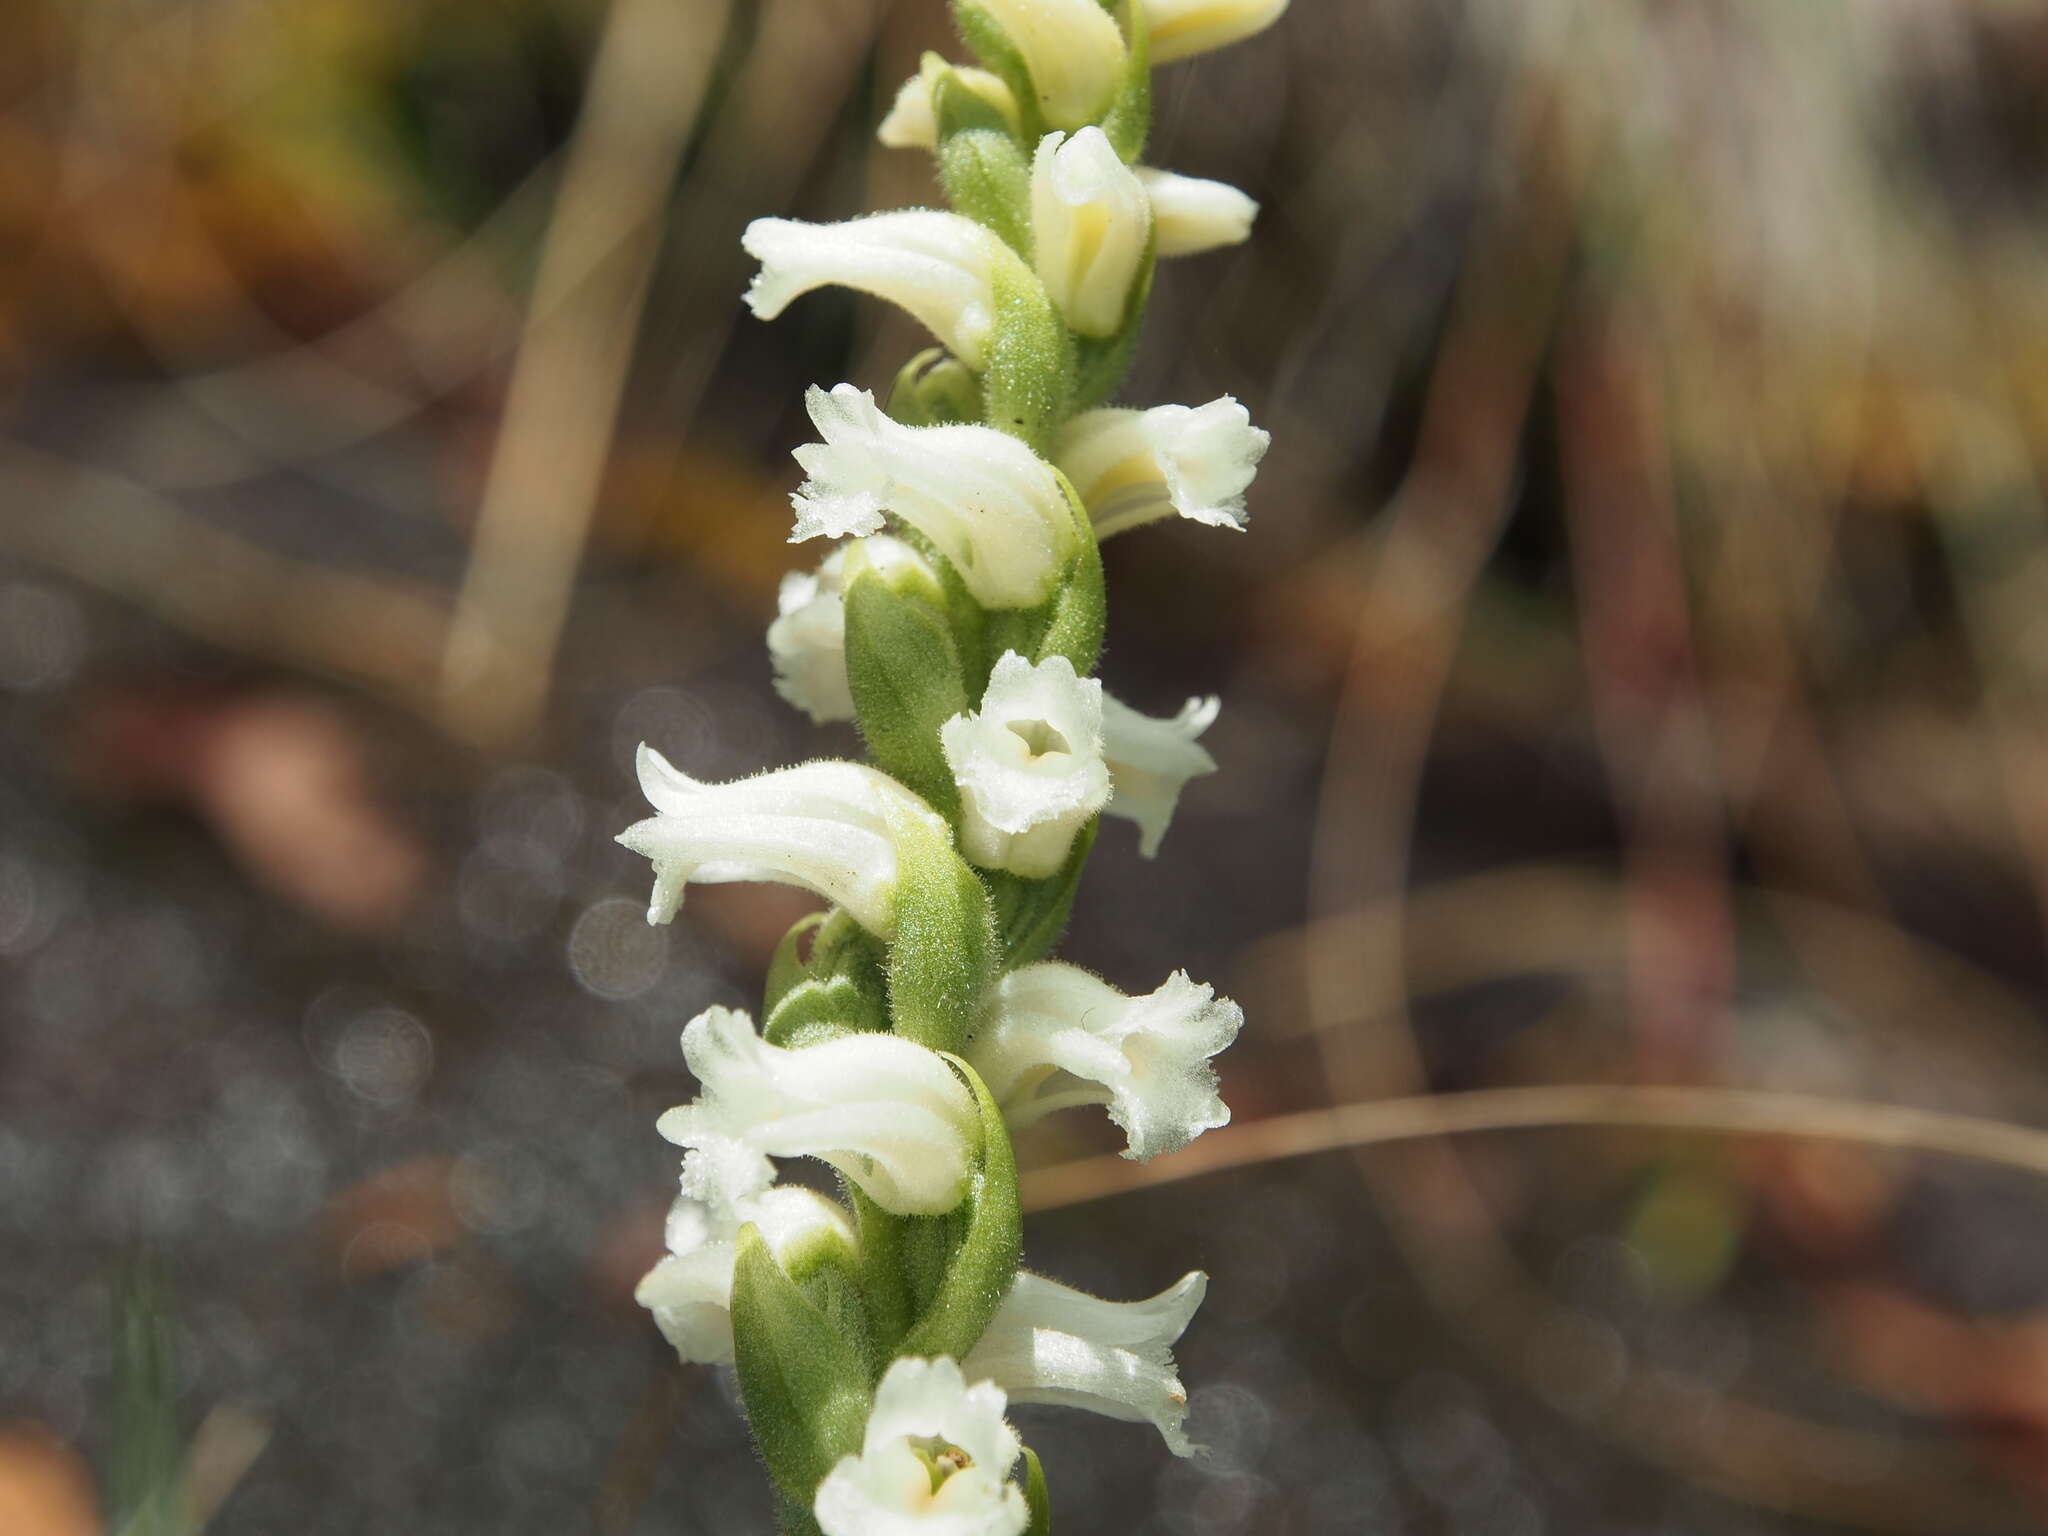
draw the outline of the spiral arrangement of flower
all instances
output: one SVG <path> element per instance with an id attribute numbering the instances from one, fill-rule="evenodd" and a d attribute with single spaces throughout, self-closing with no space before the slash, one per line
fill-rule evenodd
<path id="1" fill-rule="evenodd" d="M 1286 0 L 954 0 L 955 19 L 980 68 L 927 56 L 879 128 L 883 144 L 931 150 L 951 209 L 891 211 L 832 225 L 758 219 L 743 242 L 762 265 L 747 300 L 764 320 L 824 284 L 847 286 L 901 305 L 939 341 L 904 367 L 884 401 L 847 382 L 807 395 L 820 441 L 800 448 L 793 540 L 841 540 L 813 572 L 789 575 L 767 640 L 780 693 L 817 721 L 857 721 L 872 762 L 814 761 L 727 784 L 698 783 L 643 746 L 639 778 L 656 814 L 620 835 L 655 868 L 650 921 L 672 920 L 691 881 L 779 881 L 817 892 L 832 905 L 793 928 L 771 966 L 761 1020 L 714 1007 L 687 1025 L 682 1050 L 703 1091 L 658 1125 L 685 1153 L 664 1257 L 637 1292 L 684 1360 L 734 1364 L 750 1426 L 793 1533 L 1014 1535 L 1051 1529 L 1045 1474 L 1003 1416 L 1010 1401 L 1056 1402 L 1155 1425 L 1170 1450 L 1187 1455 L 1186 1400 L 1171 1354 L 1207 1285 L 1198 1271 L 1147 1301 L 1102 1301 L 1019 1267 L 1023 1244 L 1011 1132 L 1064 1108 L 1102 1105 L 1139 1159 L 1173 1151 L 1229 1119 L 1210 1060 L 1236 1037 L 1240 1010 L 1182 971 L 1137 997 L 1048 955 L 1062 930 L 1103 814 L 1135 821 L 1142 855 L 1156 853 L 1186 780 L 1216 769 L 1198 739 L 1218 713 L 1213 697 L 1157 719 L 1120 704 L 1094 676 L 1106 612 L 1099 540 L 1171 515 L 1238 530 L 1266 438 L 1234 399 L 1142 409 L 1111 405 L 1137 337 L 1156 261 L 1243 241 L 1257 208 L 1236 189 L 1136 164 L 1148 133 L 1152 68 L 1248 36 L 1276 20 Z M 843 1199 L 776 1182 L 775 1159 L 806 1155 L 834 1166 Z"/>

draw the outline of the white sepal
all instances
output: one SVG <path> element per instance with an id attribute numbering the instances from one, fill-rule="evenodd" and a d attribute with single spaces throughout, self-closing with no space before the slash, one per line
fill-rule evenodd
<path id="1" fill-rule="evenodd" d="M 1287 10 L 1288 0 L 1140 0 L 1146 14 L 1151 64 L 1158 66 L 1233 43 L 1253 35 L 1273 24 Z"/>
<path id="2" fill-rule="evenodd" d="M 1041 879 L 1055 873 L 1066 858 L 1076 832 L 1109 801 L 1111 783 L 1103 749 L 1103 696 L 1099 680 L 1079 677 L 1068 657 L 1055 655 L 1035 665 L 1009 650 L 994 664 L 979 712 L 953 716 L 940 727 L 941 748 L 962 795 L 961 849 L 968 858 L 981 866 Z"/>
<path id="3" fill-rule="evenodd" d="M 940 80 L 950 74 L 955 83 L 969 90 L 993 107 L 1014 131 L 1021 120 L 1012 91 L 1001 78 L 984 69 L 953 65 L 934 53 L 926 53 L 919 72 L 900 87 L 890 110 L 878 126 L 877 139 L 884 147 L 936 149 L 938 138 L 935 99 Z"/>
<path id="4" fill-rule="evenodd" d="M 885 939 L 893 932 L 897 867 L 897 824 L 909 817 L 943 830 L 946 824 L 918 796 L 878 769 L 840 761 L 815 761 L 718 785 L 691 780 L 643 742 L 636 759 L 641 789 L 658 814 L 629 826 L 615 840 L 652 861 L 655 876 L 648 921 L 668 923 L 680 908 L 686 883 L 773 882 L 803 887 L 845 907 L 864 928 Z"/>
<path id="5" fill-rule="evenodd" d="M 938 1054 L 899 1036 L 869 1033 L 846 1035 L 799 1049 L 779 1048 L 761 1039 L 746 1013 L 714 1006 L 691 1021 L 681 1036 L 685 1059 L 703 1089 L 694 1103 L 667 1111 L 656 1124 L 661 1135 L 687 1148 L 717 1148 L 730 1141 L 771 1156 L 815 1156 L 833 1165 L 877 1203 L 895 1214 L 939 1214 L 959 1204 L 980 1140 L 979 1118 L 972 1095 Z"/>
<path id="6" fill-rule="evenodd" d="M 1271 440 L 1268 433 L 1251 425 L 1247 410 L 1228 395 L 1198 407 L 1165 405 L 1144 409 L 1104 407 L 1077 414 L 1062 430 L 1055 460 L 1082 500 L 1099 539 L 1175 514 L 1207 525 L 1243 530 L 1246 522 L 1245 493 Z"/>
<path id="7" fill-rule="evenodd" d="M 877 1387 L 860 1454 L 844 1456 L 819 1485 L 812 1510 L 825 1536 L 1019 1536 L 1030 1521 L 1025 1499 L 1008 1475 L 1022 1448 L 1015 1432 L 1002 1417 L 1007 1402 L 1002 1391 L 985 1380 L 969 1388 L 957 1362 L 944 1357 L 934 1359 L 902 1358 L 893 1362 Z"/>
<path id="8" fill-rule="evenodd" d="M 1051 127 L 1075 129 L 1098 119 L 1109 106 L 1124 77 L 1127 55 L 1121 32 L 1106 10 L 1095 0 L 973 0 L 976 5 L 1000 26 L 1028 70 L 1041 115 Z"/>
<path id="9" fill-rule="evenodd" d="M 856 717 L 846 670 L 844 590 L 851 576 L 863 565 L 887 574 L 901 568 L 915 569 L 934 582 L 938 579 L 927 561 L 908 544 L 886 535 L 875 535 L 834 549 L 813 572 L 787 572 L 778 593 L 778 617 L 768 626 L 767 642 L 774 671 L 774 685 L 782 698 L 820 724 Z"/>
<path id="10" fill-rule="evenodd" d="M 824 441 L 794 450 L 808 477 L 792 500 L 797 516 L 792 540 L 878 532 L 890 512 L 926 536 L 951 563 L 976 599 L 990 608 L 1032 607 L 1048 598 L 1077 537 L 1068 501 L 1054 471 L 1016 437 L 979 425 L 904 426 L 882 413 L 871 393 L 843 383 L 828 392 L 813 386 L 806 392 L 807 407 Z"/>
<path id="11" fill-rule="evenodd" d="M 1244 242 L 1248 238 L 1259 204 L 1239 189 L 1219 181 L 1185 176 L 1151 167 L 1135 167 L 1134 173 L 1149 197 L 1155 252 L 1161 258 L 1191 255 Z"/>
<path id="12" fill-rule="evenodd" d="M 1184 1147 L 1203 1131 L 1227 1124 L 1231 1113 L 1218 1094 L 1216 1073 L 1208 1060 L 1231 1044 L 1243 1022 L 1239 1006 L 1178 970 L 1154 993 L 1132 997 L 1077 966 L 1044 961 L 1011 971 L 995 987 L 986 1019 L 965 1053 L 1015 1130 L 1059 1109 L 1101 1103 L 1128 1138 L 1127 1157 L 1143 1160 Z"/>
<path id="13" fill-rule="evenodd" d="M 989 1379 L 1015 1401 L 1080 1407 L 1124 1421 L 1153 1423 L 1174 1455 L 1189 1456 L 1194 1450 L 1186 1435 L 1187 1400 L 1170 1352 L 1201 1302 L 1207 1287 L 1207 1274 L 1195 1271 L 1152 1298 L 1126 1304 L 1106 1301 L 1022 1270 L 963 1366 L 968 1375 Z"/>
<path id="14" fill-rule="evenodd" d="M 740 1226 L 754 1223 L 778 1261 L 787 1266 L 819 1244 L 836 1248 L 848 1266 L 857 1261 L 857 1239 L 845 1209 L 811 1190 L 791 1185 L 757 1190 L 724 1204 L 692 1198 L 688 1174 L 694 1154 L 685 1161 L 685 1190 L 672 1208 L 666 1228 L 669 1253 L 639 1282 L 634 1298 L 652 1313 L 663 1334 L 686 1363 L 727 1364 L 734 1360 L 730 1300 Z"/>
<path id="15" fill-rule="evenodd" d="M 1030 187 L 1034 266 L 1049 296 L 1071 330 L 1090 337 L 1112 336 L 1123 327 L 1131 289 L 1144 259 L 1151 225 L 1151 204 L 1143 185 L 1118 155 L 1101 129 L 1087 126 L 1072 134 L 1049 133 L 1040 141 L 1034 157 Z"/>
<path id="16" fill-rule="evenodd" d="M 1216 720 L 1221 701 L 1215 697 L 1189 699 L 1175 718 L 1157 718 L 1142 714 L 1105 693 L 1103 697 L 1104 754 L 1112 782 L 1112 796 L 1104 812 L 1136 822 L 1139 829 L 1139 851 L 1142 857 L 1154 857 L 1170 823 L 1184 784 L 1191 778 L 1216 772 L 1216 762 L 1196 740 Z"/>
<path id="17" fill-rule="evenodd" d="M 969 218 L 952 212 L 914 209 L 875 214 L 838 223 L 818 224 L 782 219 L 758 219 L 749 224 L 741 243 L 763 265 L 747 291 L 746 301 L 759 319 L 774 319 L 794 299 L 821 286 L 838 284 L 887 300 L 906 310 L 970 368 L 981 369 L 995 314 L 992 268 L 1006 253 L 999 237 Z"/>

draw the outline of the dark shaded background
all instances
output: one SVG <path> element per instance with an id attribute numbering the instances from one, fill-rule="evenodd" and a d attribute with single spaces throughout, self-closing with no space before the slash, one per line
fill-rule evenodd
<path id="1" fill-rule="evenodd" d="M 752 1001 L 767 952 L 803 903 L 772 887 L 698 889 L 673 929 L 642 924 L 647 869 L 610 840 L 640 809 L 629 760 L 643 738 L 703 778 L 856 748 L 773 698 L 761 636 L 781 571 L 804 383 L 883 383 L 918 340 L 899 318 L 830 293 L 763 327 L 740 309 L 747 219 L 838 216 L 932 197 L 925 158 L 871 147 L 870 127 L 946 22 L 937 0 L 553 0 L 14 0 L 0 68 L 0 1241 L 0 1531 L 100 1532 L 127 1442 L 114 1318 L 154 1320 L 175 1345 L 177 1388 L 139 1406 L 171 1427 L 211 1531 L 743 1532 L 771 1525 L 726 1381 L 670 1359 L 629 1290 L 656 1250 L 675 1165 L 652 1120 L 691 1093 L 675 1037 L 703 1005 Z M 1269 36 L 1160 74 L 1154 161 L 1244 185 L 1265 207 L 1252 245 L 1162 268 L 1132 402 L 1240 396 L 1274 436 L 1246 536 L 1160 527 L 1114 543 L 1108 685 L 1153 713 L 1219 691 L 1218 776 L 1194 783 L 1156 864 L 1108 828 L 1066 954 L 1136 991 L 1182 964 L 1237 996 L 1251 1021 L 1224 1074 L 1239 1125 L 1312 1107 L 1518 1084 L 1687 1084 L 1800 1092 L 2039 1126 L 2048 1114 L 2042 939 L 2048 860 L 2048 207 L 2048 29 L 2036 7 L 1918 0 L 1300 0 Z M 1119 1297 L 1150 1293 L 1199 1263 L 1215 1282 L 1180 1356 L 1206 1458 L 1175 1464 L 1149 1429 L 1025 1408 L 1065 1530 L 1188 1536 L 1345 1531 L 1504 1536 L 2048 1530 L 2048 1204 L 2036 1175 L 1852 1140 L 1600 1128 L 1522 1130 L 1265 1161 L 1039 1215 L 1027 1241 L 1035 1267 Z M 1025 1151 L 1045 1165 L 1107 1147 L 1084 1123 L 1050 1126 Z M 153 1262 L 166 1289 L 116 1305 Z"/>

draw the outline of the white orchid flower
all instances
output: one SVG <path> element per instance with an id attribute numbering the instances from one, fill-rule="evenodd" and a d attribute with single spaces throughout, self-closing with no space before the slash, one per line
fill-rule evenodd
<path id="1" fill-rule="evenodd" d="M 1090 126 L 1071 134 L 1049 133 L 1041 139 L 1034 157 L 1031 181 L 1031 210 L 1034 266 L 1049 296 L 1071 330 L 1094 338 L 1115 335 L 1124 325 L 1131 291 L 1146 253 L 1152 214 L 1145 187 L 1121 159 L 1101 129 Z"/>
<path id="2" fill-rule="evenodd" d="M 960 424 L 909 428 L 882 413 L 870 392 L 842 383 L 829 392 L 811 386 L 805 400 L 823 441 L 794 451 L 808 478 L 792 499 L 797 514 L 792 543 L 819 536 L 839 537 L 879 532 L 887 511 L 918 530 L 953 564 L 971 593 L 987 608 L 1032 607 L 1048 598 L 1078 537 L 1069 502 L 1055 472 L 1018 439 L 987 426 Z"/>
<path id="3" fill-rule="evenodd" d="M 1187 1400 L 1170 1352 L 1201 1303 L 1207 1287 L 1207 1274 L 1192 1271 L 1159 1295 L 1129 1304 L 1106 1301 L 1022 1270 L 982 1336 L 964 1361 L 966 1375 L 990 1380 L 1016 1402 L 1045 1403 L 1084 1408 L 1120 1420 L 1153 1423 L 1174 1455 L 1189 1456 L 1194 1449 L 1186 1434 Z"/>
<path id="4" fill-rule="evenodd" d="M 970 218 L 951 212 L 910 208 L 823 225 L 784 219 L 757 219 L 748 226 L 741 244 L 762 266 L 746 293 L 746 301 L 759 319 L 773 319 L 796 298 L 823 285 L 846 286 L 896 304 L 928 328 L 937 339 L 971 368 L 982 368 L 995 314 L 993 268 L 1009 254 L 998 236 Z"/>
<path id="5" fill-rule="evenodd" d="M 778 597 L 778 615 L 766 632 L 777 693 L 820 725 L 856 717 L 846 670 L 844 591 L 852 576 L 863 566 L 888 574 L 898 570 L 915 570 L 936 583 L 937 577 L 924 557 L 902 540 L 879 534 L 837 548 L 822 561 L 815 572 L 789 572 L 783 577 Z"/>
<path id="6" fill-rule="evenodd" d="M 1103 752 L 1103 696 L 1099 680 L 1079 677 L 1068 658 L 1056 655 L 1034 665 L 1010 650 L 994 666 L 978 712 L 953 716 L 940 727 L 941 748 L 962 794 L 961 849 L 974 863 L 1039 879 L 1054 874 L 1065 860 L 1076 832 L 1109 801 L 1111 784 Z"/>
<path id="7" fill-rule="evenodd" d="M 706 1178 L 706 1153 L 692 1151 L 684 1160 L 683 1187 L 668 1217 L 665 1236 L 669 1251 L 639 1283 L 634 1299 L 650 1310 L 663 1334 L 686 1363 L 729 1364 L 734 1358 L 730 1305 L 739 1230 L 748 1223 L 757 1227 L 774 1257 L 787 1269 L 796 1269 L 828 1249 L 848 1266 L 857 1261 L 857 1238 L 845 1208 L 813 1191 L 795 1186 L 767 1187 L 744 1178 L 736 1186 L 726 1174 L 766 1160 L 736 1141 L 737 1158 L 708 1154 L 715 1170 Z"/>
<path id="8" fill-rule="evenodd" d="M 1273 24 L 1287 10 L 1288 0 L 1140 0 L 1146 15 L 1150 62 L 1158 66 L 1233 43 L 1253 35 Z"/>
<path id="9" fill-rule="evenodd" d="M 1041 115 L 1052 128 L 1074 129 L 1097 120 L 1110 105 L 1126 73 L 1127 53 L 1121 32 L 1107 11 L 1095 0 L 974 0 L 975 7 L 998 24 L 1026 66 Z"/>
<path id="10" fill-rule="evenodd" d="M 628 827 L 616 841 L 652 860 L 655 876 L 648 921 L 669 922 L 681 906 L 686 884 L 764 881 L 801 886 L 845 907 L 862 926 L 884 939 L 894 932 L 898 826 L 919 819 L 951 840 L 945 822 L 916 795 L 879 770 L 846 762 L 817 761 L 722 784 L 701 783 L 683 774 L 643 743 L 636 760 L 642 790 L 658 814 Z"/>
<path id="11" fill-rule="evenodd" d="M 968 1090 L 939 1054 L 899 1036 L 875 1033 L 850 1034 L 799 1049 L 777 1047 L 762 1040 L 745 1012 L 714 1006 L 691 1021 L 681 1036 L 686 1062 L 702 1086 L 696 1102 L 668 1110 L 656 1124 L 661 1135 L 682 1146 L 730 1153 L 730 1142 L 762 1156 L 815 1156 L 833 1165 L 877 1203 L 895 1214 L 938 1214 L 953 1209 L 963 1195 L 980 1136 L 978 1111 Z"/>
<path id="12" fill-rule="evenodd" d="M 1247 410 L 1228 395 L 1198 407 L 1165 405 L 1144 409 L 1103 407 L 1078 414 L 1063 428 L 1054 460 L 1082 499 L 1099 540 L 1173 514 L 1207 525 L 1242 530 L 1246 525 L 1245 493 L 1270 442 L 1268 433 L 1251 425 Z"/>
<path id="13" fill-rule="evenodd" d="M 1008 1476 L 1022 1449 L 1016 1433 L 1003 1418 L 1006 1400 L 1001 1389 L 985 1381 L 969 1387 L 958 1363 L 948 1358 L 903 1358 L 893 1362 L 877 1387 L 860 1454 L 843 1457 L 817 1488 L 812 1510 L 825 1536 L 1020 1536 L 1030 1521 L 1024 1496 Z"/>
<path id="14" fill-rule="evenodd" d="M 970 91 L 991 106 L 1014 131 L 1020 122 L 1017 105 L 1009 86 L 999 77 L 985 69 L 951 64 L 938 54 L 927 52 L 922 58 L 920 70 L 900 87 L 890 110 L 878 126 L 877 139 L 884 147 L 937 149 L 938 131 L 935 101 L 941 81 L 950 75 L 954 83 Z"/>
<path id="15" fill-rule="evenodd" d="M 1100 1103 L 1129 1138 L 1125 1156 L 1139 1160 L 1182 1149 L 1205 1130 L 1227 1125 L 1231 1113 L 1218 1094 L 1216 1074 L 1209 1060 L 1233 1041 L 1243 1022 L 1239 1006 L 1178 970 L 1152 994 L 1131 997 L 1083 969 L 1059 962 L 1040 962 L 1011 971 L 994 988 L 987 1018 L 968 1046 L 967 1057 L 996 1099 L 1011 1129 L 1021 1129 L 1055 1110 Z"/>
<path id="16" fill-rule="evenodd" d="M 1160 718 L 1144 715 L 1105 693 L 1103 697 L 1104 754 L 1112 782 L 1112 796 L 1104 812 L 1138 823 L 1140 856 L 1155 857 L 1187 780 L 1217 771 L 1216 762 L 1196 741 L 1218 716 L 1221 701 L 1215 697 L 1189 699 L 1176 717 Z"/>
<path id="17" fill-rule="evenodd" d="M 1249 236 L 1259 205 L 1242 191 L 1223 182 L 1139 166 L 1133 172 L 1149 197 L 1155 253 L 1161 258 L 1185 256 L 1243 243 Z"/>

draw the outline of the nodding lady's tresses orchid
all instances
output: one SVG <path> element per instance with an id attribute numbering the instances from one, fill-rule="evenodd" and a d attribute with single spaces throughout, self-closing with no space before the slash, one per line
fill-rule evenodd
<path id="1" fill-rule="evenodd" d="M 1152 67 L 1261 30 L 1286 0 L 949 0 L 973 65 L 927 55 L 880 125 L 884 144 L 931 149 L 951 210 L 906 209 L 828 224 L 757 218 L 742 241 L 761 267 L 745 297 L 762 320 L 823 285 L 844 286 L 901 306 L 937 338 L 878 395 L 849 382 L 806 394 L 819 440 L 799 448 L 792 539 L 845 541 L 785 580 L 767 638 L 777 692 L 816 722 L 855 721 L 869 761 L 813 761 L 726 783 L 697 782 L 643 745 L 638 774 L 654 813 L 619 836 L 654 865 L 649 921 L 672 921 L 689 882 L 774 881 L 815 893 L 828 907 L 794 926 L 772 960 L 760 1017 L 714 1006 L 686 1025 L 681 1047 L 700 1091 L 658 1123 L 684 1154 L 666 1250 L 636 1293 L 683 1360 L 731 1365 L 789 1536 L 1045 1536 L 1053 1520 L 1044 1471 L 1004 1416 L 1009 1402 L 1061 1404 L 1156 1428 L 1168 1451 L 1188 1455 L 1187 1400 L 1172 1353 L 1208 1285 L 1200 1271 L 1139 1302 L 1106 1302 L 1024 1270 L 1014 1134 L 1061 1108 L 1102 1106 L 1138 1160 L 1173 1152 L 1230 1119 L 1211 1060 L 1239 1033 L 1241 1010 L 1180 970 L 1140 996 L 1048 956 L 1065 924 L 1102 815 L 1135 821 L 1140 855 L 1157 855 L 1188 780 L 1217 770 L 1200 741 L 1219 705 L 1201 697 L 1163 719 L 1120 704 L 1094 675 L 1106 622 L 1099 540 L 1168 516 L 1239 530 L 1267 436 L 1229 395 L 1199 406 L 1114 404 L 1160 256 L 1197 256 L 1247 239 L 1258 207 L 1236 188 L 1134 163 L 1148 136 Z M 777 1178 L 780 1159 L 817 1158 L 838 1175 L 840 1199 Z"/>

